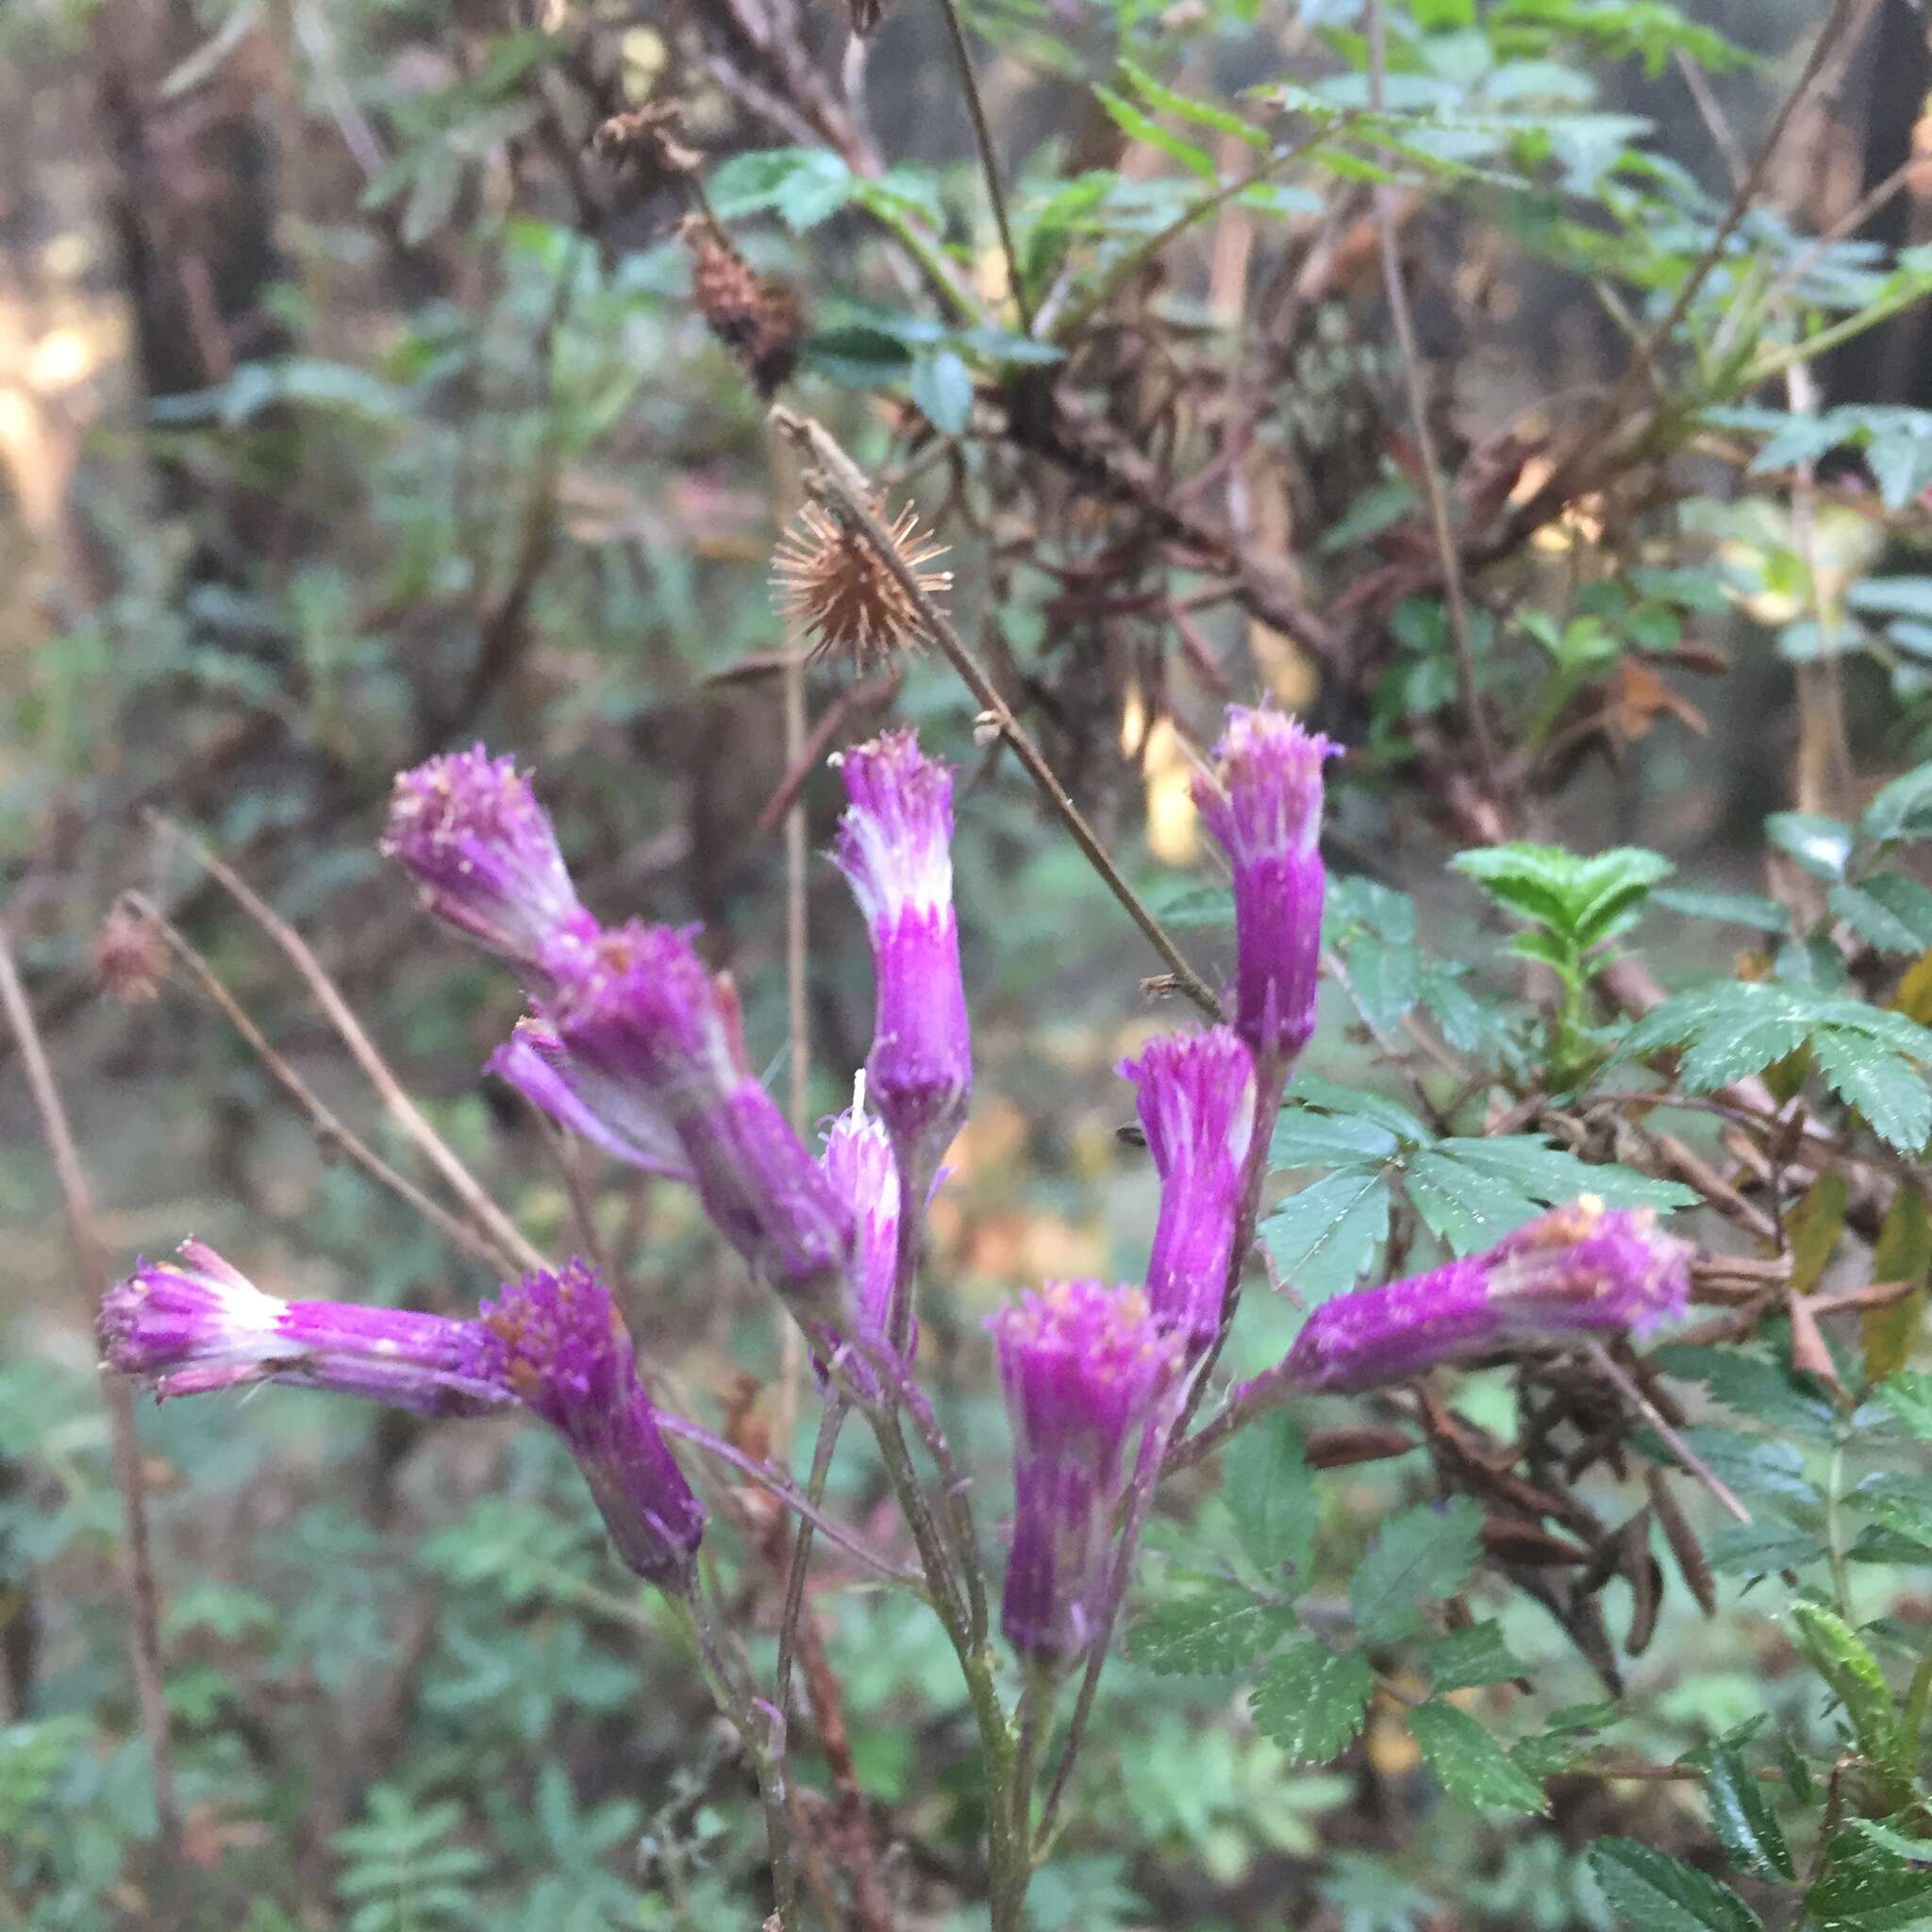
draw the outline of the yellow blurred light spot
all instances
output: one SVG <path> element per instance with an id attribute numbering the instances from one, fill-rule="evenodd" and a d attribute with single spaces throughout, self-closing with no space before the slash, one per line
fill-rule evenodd
<path id="1" fill-rule="evenodd" d="M 1164 863 L 1179 867 L 1191 863 L 1198 855 L 1200 840 L 1199 818 L 1190 794 L 1191 766 L 1171 721 L 1163 717 L 1148 732 L 1143 762 L 1147 838 L 1154 854 Z"/>
<path id="2" fill-rule="evenodd" d="M 59 328 L 41 338 L 30 352 L 28 362 L 29 381 L 42 390 L 63 388 L 91 374 L 97 361 L 93 347 L 76 328 Z"/>

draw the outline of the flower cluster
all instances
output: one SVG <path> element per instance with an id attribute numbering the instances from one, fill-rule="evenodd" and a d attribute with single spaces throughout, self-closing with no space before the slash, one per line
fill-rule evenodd
<path id="1" fill-rule="evenodd" d="M 268 1381 L 362 1396 L 431 1416 L 473 1416 L 520 1403 L 558 1431 L 573 1452 L 622 1558 L 639 1574 L 670 1588 L 685 1585 L 706 1516 L 662 1439 L 625 1327 L 605 1285 L 586 1264 L 573 1260 L 559 1275 L 540 1270 L 507 1287 L 472 1320 L 330 1302 L 284 1302 L 260 1290 L 207 1245 L 190 1241 L 175 1263 L 142 1264 L 105 1296 L 98 1324 L 108 1364 L 167 1398 Z"/>

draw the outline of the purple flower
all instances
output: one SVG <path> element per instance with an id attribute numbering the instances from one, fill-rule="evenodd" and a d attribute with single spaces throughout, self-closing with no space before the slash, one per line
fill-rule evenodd
<path id="1" fill-rule="evenodd" d="M 440 756 L 397 775 L 380 849 L 412 874 L 427 910 L 512 963 L 527 979 L 538 971 L 544 953 L 564 935 L 591 936 L 596 927 L 577 898 L 547 814 L 508 757 L 491 760 L 481 744 L 469 752 Z"/>
<path id="2" fill-rule="evenodd" d="M 866 1071 L 874 1102 L 915 1174 L 929 1174 L 964 1121 L 973 1086 L 969 1025 L 960 973 L 958 924 L 952 899 L 950 768 L 922 753 L 915 732 L 901 728 L 845 753 L 840 761 L 850 803 L 841 820 L 833 856 L 868 921 L 876 986 L 875 1025 Z"/>
<path id="3" fill-rule="evenodd" d="M 1017 1509 L 1003 1597 L 1003 1628 L 1021 1655 L 1063 1662 L 1076 1657 L 1094 1641 L 1105 1607 L 1115 1512 L 1124 1493 L 1128 1439 L 1150 1423 L 1172 1382 L 1178 1357 L 1175 1338 L 1163 1334 L 1139 1290 L 1108 1291 L 1095 1281 L 1057 1282 L 990 1319 L 1015 1444 Z"/>
<path id="4" fill-rule="evenodd" d="M 1232 862 L 1236 908 L 1237 971 L 1233 991 L 1236 1027 L 1257 1058 L 1291 1061 L 1307 1044 L 1314 1024 L 1325 874 L 1319 848 L 1323 798 L 1322 764 L 1338 750 L 1326 738 L 1306 732 L 1298 721 L 1276 710 L 1229 707 L 1225 732 L 1214 750 L 1215 771 L 1195 775 L 1191 792 L 1207 824 Z"/>
<path id="5" fill-rule="evenodd" d="M 1260 1380 L 1286 1390 L 1357 1391 L 1413 1375 L 1439 1362 L 1478 1356 L 1513 1342 L 1566 1340 L 1625 1331 L 1640 1334 L 1683 1312 L 1689 1293 L 1690 1245 L 1657 1230 L 1650 1210 L 1609 1209 L 1587 1195 L 1537 1219 L 1483 1253 L 1378 1289 L 1345 1294 L 1321 1305 L 1310 1317 L 1283 1362 Z"/>
<path id="6" fill-rule="evenodd" d="M 640 1575 L 669 1588 L 689 1583 L 707 1515 L 659 1433 L 655 1411 L 638 1374 L 633 1346 L 606 1285 L 585 1262 L 572 1261 L 560 1274 L 534 1271 L 480 1308 L 481 1359 L 487 1373 L 561 1435 L 580 1467 L 621 1557 Z"/>
<path id="7" fill-rule="evenodd" d="M 853 1279 L 857 1337 L 869 1348 L 890 1344 L 898 1268 L 901 1201 L 898 1169 L 884 1124 L 864 1110 L 864 1074 L 858 1077 L 852 1108 L 829 1121 L 819 1163 L 837 1196 L 851 1208 L 854 1229 Z M 911 1354 L 910 1341 L 902 1353 Z"/>
<path id="8" fill-rule="evenodd" d="M 593 1080 L 603 1092 L 669 1124 L 711 1222 L 756 1273 L 784 1296 L 810 1331 L 848 1333 L 848 1267 L 852 1240 L 852 1214 L 748 1068 L 737 1000 L 727 979 L 710 974 L 683 931 L 633 922 L 585 945 L 567 941 L 549 958 L 557 993 L 546 1008 L 577 1081 Z"/>
<path id="9" fill-rule="evenodd" d="M 1124 1061 L 1118 1071 L 1137 1087 L 1139 1112 L 1162 1190 L 1147 1281 L 1147 1299 L 1160 1327 L 1178 1332 L 1190 1356 L 1206 1350 L 1219 1331 L 1255 1119 L 1256 1085 L 1252 1058 L 1240 1037 L 1225 1025 L 1150 1040 L 1139 1058 Z"/>
<path id="10" fill-rule="evenodd" d="M 561 1433 L 574 1453 L 623 1559 L 639 1574 L 668 1588 L 686 1581 L 706 1517 L 659 1434 L 624 1325 L 602 1281 L 579 1260 L 558 1274 L 535 1272 L 469 1320 L 335 1303 L 282 1301 L 260 1291 L 211 1249 L 189 1241 L 178 1263 L 143 1264 L 105 1296 L 98 1324 L 108 1365 L 153 1387 L 160 1399 L 268 1381 L 365 1396 L 429 1415 L 475 1415 L 520 1402 Z"/>
<path id="11" fill-rule="evenodd" d="M 284 1302 L 261 1291 L 208 1246 L 191 1240 L 181 1245 L 178 1261 L 141 1264 L 105 1295 L 97 1324 L 103 1354 L 112 1369 L 151 1386 L 161 1400 L 268 1380 L 365 1396 L 425 1414 L 477 1415 L 512 1399 L 477 1363 L 475 1324 L 435 1315 L 325 1302 Z"/>
<path id="12" fill-rule="evenodd" d="M 539 1017 L 527 1016 L 519 1022 L 509 1040 L 491 1056 L 486 1066 L 564 1128 L 586 1139 L 618 1159 L 642 1171 L 675 1179 L 691 1180 L 691 1170 L 670 1121 L 633 1086 L 611 1082 L 566 1052 L 553 1026 Z"/>

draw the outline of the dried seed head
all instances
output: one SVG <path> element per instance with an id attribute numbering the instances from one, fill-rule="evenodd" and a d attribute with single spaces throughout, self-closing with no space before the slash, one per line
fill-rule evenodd
<path id="1" fill-rule="evenodd" d="M 845 655 L 860 667 L 915 647 L 927 639 L 928 626 L 919 608 L 861 532 L 846 525 L 821 504 L 808 504 L 781 543 L 773 561 L 780 610 L 812 640 L 811 658 Z M 951 572 L 921 569 L 946 550 L 920 528 L 916 508 L 908 504 L 888 529 L 899 559 L 928 598 L 946 591 L 952 583 Z"/>
<path id="2" fill-rule="evenodd" d="M 93 963 L 106 991 L 120 1004 L 130 1008 L 158 999 L 167 967 L 167 957 L 163 942 L 152 925 L 125 904 L 117 904 L 109 912 L 93 942 Z"/>
<path id="3" fill-rule="evenodd" d="M 735 353 L 762 396 L 769 398 L 793 374 L 804 331 L 804 318 L 795 293 L 782 281 L 758 275 L 716 225 L 701 216 L 689 217 L 680 231 L 693 259 L 693 291 L 696 304 L 715 335 Z"/>

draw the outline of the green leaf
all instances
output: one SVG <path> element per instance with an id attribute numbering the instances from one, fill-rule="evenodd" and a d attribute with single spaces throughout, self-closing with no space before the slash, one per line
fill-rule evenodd
<path id="1" fill-rule="evenodd" d="M 1280 1276 L 1311 1305 L 1348 1290 L 1374 1260 L 1387 1238 L 1390 1191 L 1379 1168 L 1350 1168 L 1327 1176 L 1291 1197 L 1263 1223 L 1260 1230 Z"/>
<path id="2" fill-rule="evenodd" d="M 1932 1441 L 1932 1373 L 1921 1371 L 1903 1371 L 1881 1382 L 1874 1392 L 1877 1400 L 1891 1411 L 1901 1424 L 1911 1434 L 1922 1441 Z"/>
<path id="3" fill-rule="evenodd" d="M 1923 1074 L 1907 1059 L 1862 1036 L 1836 1029 L 1821 1029 L 1812 1040 L 1812 1053 L 1822 1075 L 1842 1100 L 1858 1111 L 1876 1135 L 1902 1152 L 1916 1153 L 1932 1134 L 1932 1090 Z"/>
<path id="4" fill-rule="evenodd" d="M 1627 1839 L 1608 1838 L 1599 1840 L 1589 1853 L 1590 1866 L 1611 1907 L 1624 1924 L 1641 1932 L 1762 1932 L 1761 1921 L 1734 1891 L 1707 1874 L 1653 1847 Z"/>
<path id="5" fill-rule="evenodd" d="M 1408 1635 L 1422 1625 L 1424 1600 L 1452 1595 L 1467 1576 L 1478 1555 L 1483 1511 L 1470 1497 L 1457 1497 L 1442 1505 L 1421 1505 L 1404 1511 L 1389 1522 L 1356 1573 L 1350 1587 L 1351 1606 L 1361 1639 L 1366 1643 L 1382 1643 Z"/>
<path id="6" fill-rule="evenodd" d="M 1236 1672 L 1255 1660 L 1294 1626 L 1293 1612 L 1285 1605 L 1269 1603 L 1234 1585 L 1223 1585 L 1204 1592 L 1165 1602 L 1134 1622 L 1128 1651 L 1134 1662 L 1160 1675 L 1216 1675 Z"/>
<path id="7" fill-rule="evenodd" d="M 1801 1568 L 1824 1557 L 1826 1544 L 1819 1534 L 1772 1511 L 1760 1507 L 1749 1524 L 1727 1523 L 1707 1541 L 1705 1553 L 1712 1570 L 1720 1574 L 1756 1577 Z"/>
<path id="8" fill-rule="evenodd" d="M 1908 1864 L 1882 1840 L 1875 1840 L 1863 1829 L 1870 1821 L 1857 1821 L 1855 1829 L 1839 1834 L 1831 1841 L 1825 1873 L 1806 1896 L 1806 1924 L 1816 1932 L 1926 1932 L 1932 1925 L 1932 1872 Z"/>
<path id="9" fill-rule="evenodd" d="M 1566 935 L 1572 925 L 1571 900 L 1579 861 L 1564 848 L 1518 842 L 1462 852 L 1451 859 L 1451 867 L 1476 880 L 1499 904 L 1519 916 Z"/>
<path id="10" fill-rule="evenodd" d="M 1545 1807 L 1541 1788 L 1516 1764 L 1479 1722 L 1453 1705 L 1431 1698 L 1409 1714 L 1413 1734 L 1423 1754 L 1447 1791 L 1482 1810 L 1540 1814 Z"/>
<path id="11" fill-rule="evenodd" d="M 1300 1168 L 1352 1166 L 1392 1158 L 1400 1149 L 1396 1137 L 1384 1126 L 1358 1116 L 1334 1115 L 1291 1105 L 1278 1115 L 1271 1141 L 1269 1162 L 1271 1173 Z"/>
<path id="12" fill-rule="evenodd" d="M 1119 61 L 1119 68 L 1132 86 L 1154 109 L 1233 137 L 1258 150 L 1265 151 L 1272 144 L 1266 131 L 1222 108 L 1191 98 L 1164 86 L 1134 63 L 1124 58 Z"/>
<path id="13" fill-rule="evenodd" d="M 766 209 L 775 210 L 793 232 L 803 232 L 837 212 L 852 196 L 856 180 L 843 159 L 829 149 L 796 147 L 755 151 L 731 157 L 709 173 L 707 182 L 708 201 L 721 221 L 734 221 Z"/>
<path id="14" fill-rule="evenodd" d="M 1427 1647 L 1423 1657 L 1438 1693 L 1509 1680 L 1524 1674 L 1522 1665 L 1509 1652 L 1499 1623 L 1485 1620 L 1434 1641 Z"/>
<path id="15" fill-rule="evenodd" d="M 1426 1145 L 1435 1138 L 1416 1115 L 1397 1102 L 1366 1087 L 1344 1087 L 1306 1072 L 1296 1076 L 1290 1091 L 1291 1098 L 1330 1112 L 1358 1117 L 1379 1123 L 1407 1145 L 1416 1147 Z"/>
<path id="16" fill-rule="evenodd" d="M 913 365 L 909 381 L 912 400 L 932 425 L 943 434 L 957 436 L 965 430 L 974 399 L 974 381 L 962 358 L 951 349 L 941 349 L 932 355 L 920 358 Z"/>
<path id="17" fill-rule="evenodd" d="M 1209 181 L 1218 180 L 1218 171 L 1211 157 L 1201 148 L 1184 141 L 1158 124 L 1151 117 L 1111 89 L 1096 84 L 1092 90 L 1107 113 L 1128 136 L 1164 152 L 1196 175 Z"/>
<path id="18" fill-rule="evenodd" d="M 1807 872 L 1825 880 L 1841 879 L 1855 842 L 1854 830 L 1840 821 L 1818 815 L 1786 811 L 1770 815 L 1764 823 L 1767 838 Z"/>
<path id="19" fill-rule="evenodd" d="M 1304 1457 L 1301 1435 L 1291 1416 L 1277 1411 L 1241 1432 L 1225 1454 L 1225 1494 L 1243 1552 L 1259 1570 L 1271 1575 L 1289 1568 L 1305 1585 L 1308 1572 L 1321 1505 Z"/>
<path id="20" fill-rule="evenodd" d="M 1694 1205 L 1699 1198 L 1694 1191 L 1677 1183 L 1658 1179 L 1615 1164 L 1587 1162 L 1561 1149 L 1549 1146 L 1539 1136 L 1505 1136 L 1495 1138 L 1448 1137 L 1435 1143 L 1434 1154 L 1501 1180 L 1534 1200 L 1552 1207 L 1589 1193 L 1617 1207 L 1648 1207 L 1664 1210 Z"/>
<path id="21" fill-rule="evenodd" d="M 1797 1505 L 1801 1511 L 1823 1507 L 1823 1495 L 1805 1474 L 1806 1455 L 1798 1445 L 1780 1437 L 1749 1434 L 1711 1424 L 1697 1424 L 1677 1432 L 1688 1448 L 1734 1491 L 1746 1498 L 1760 1497 Z M 1675 1453 L 1650 1431 L 1640 1431 L 1634 1441 L 1644 1455 L 1664 1465 L 1676 1462 Z"/>
<path id="22" fill-rule="evenodd" d="M 1909 1786 L 1910 1761 L 1891 1691 L 1873 1654 L 1860 1637 L 1833 1609 L 1802 1600 L 1793 1605 L 1790 1615 L 1794 1640 L 1842 1706 L 1860 1750 L 1893 1781 Z"/>
<path id="23" fill-rule="evenodd" d="M 1862 580 L 1851 586 L 1845 596 L 1847 608 L 1863 615 L 1914 618 L 1932 622 L 1932 576 L 1903 575 Z"/>
<path id="24" fill-rule="evenodd" d="M 1749 1773 L 1737 1747 L 1721 1743 L 1714 1748 L 1703 1780 L 1712 1830 L 1731 1865 L 1748 1875 L 1769 1881 L 1795 1879 L 1795 1871 L 1788 1842 L 1760 1780 Z"/>
<path id="25" fill-rule="evenodd" d="M 1880 841 L 1932 837 L 1932 761 L 1917 767 L 1887 784 L 1870 800 L 1859 824 L 1866 836 Z"/>
<path id="26" fill-rule="evenodd" d="M 1310 1636 L 1298 1639 L 1271 1661 L 1248 1700 L 1257 1728 L 1295 1761 L 1324 1763 L 1339 1753 L 1358 1729 L 1374 1681 L 1369 1665 L 1358 1653 L 1331 1651 Z"/>
<path id="27" fill-rule="evenodd" d="M 1460 1257 L 1476 1253 L 1539 1216 L 1540 1203 L 1509 1187 L 1492 1174 L 1486 1174 L 1429 1150 L 1414 1157 L 1404 1173 L 1406 1191 L 1426 1224 Z"/>
<path id="28" fill-rule="evenodd" d="M 1832 887 L 1827 898 L 1831 912 L 1879 949 L 1916 957 L 1932 944 L 1932 891 L 1915 880 L 1896 873 L 1879 873 Z"/>
<path id="29" fill-rule="evenodd" d="M 1824 1441 L 1832 1441 L 1837 1429 L 1837 1412 L 1830 1401 L 1813 1392 L 1809 1377 L 1802 1382 L 1783 1365 L 1739 1348 L 1666 1343 L 1656 1350 L 1651 1359 L 1670 1375 L 1704 1383 L 1717 1400 L 1740 1414 L 1754 1418 L 1773 1427 Z"/>
<path id="30" fill-rule="evenodd" d="M 1707 889 L 1665 887 L 1652 893 L 1653 903 L 1685 916 L 1743 925 L 1765 932 L 1783 933 L 1789 929 L 1790 914 L 1776 900 L 1762 895 Z"/>
<path id="31" fill-rule="evenodd" d="M 1149 908 L 1161 923 L 1173 928 L 1193 928 L 1231 926 L 1234 921 L 1234 898 L 1231 887 L 1170 876 L 1163 878 L 1144 896 Z"/>

